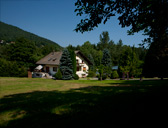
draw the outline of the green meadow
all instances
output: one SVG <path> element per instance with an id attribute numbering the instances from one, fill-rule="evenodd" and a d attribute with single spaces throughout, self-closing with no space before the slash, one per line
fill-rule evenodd
<path id="1" fill-rule="evenodd" d="M 0 128 L 43 128 L 41 127 L 49 128 L 65 128 L 69 127 L 88 128 L 99 128 L 108 127 L 112 128 L 127 127 L 145 127 L 158 126 L 160 127 L 165 126 L 167 119 L 167 112 L 168 84 L 168 80 L 146 80 L 142 81 L 136 80 L 107 80 L 103 81 L 91 80 L 72 80 L 68 81 L 47 79 L 29 78 L 16 78 L 0 77 Z"/>

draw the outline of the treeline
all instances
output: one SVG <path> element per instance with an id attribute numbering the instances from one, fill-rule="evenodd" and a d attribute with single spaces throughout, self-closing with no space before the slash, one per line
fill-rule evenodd
<path id="1" fill-rule="evenodd" d="M 85 56 L 89 58 L 89 59 L 93 64 L 94 65 L 90 67 L 89 76 L 96 76 L 96 72 L 99 72 L 103 70 L 103 74 L 106 74 L 106 77 L 109 77 L 114 78 L 113 74 L 111 77 L 112 71 L 112 66 L 118 66 L 117 76 L 115 70 L 115 76 L 122 77 L 127 77 L 122 75 L 126 75 L 130 77 L 139 77 L 141 76 L 145 58 L 147 51 L 148 50 L 140 46 L 139 48 L 132 46 L 123 45 L 123 43 L 121 39 L 117 42 L 116 43 L 112 40 L 110 40 L 109 33 L 106 31 L 101 33 L 100 35 L 100 41 L 96 44 L 92 44 L 88 41 L 86 42 L 82 45 L 81 46 L 79 45 L 76 47 L 69 45 L 67 48 L 70 50 L 80 50 Z M 104 64 L 102 63 L 110 63 L 108 67 L 106 66 L 102 67 Z M 103 61 L 108 59 L 108 58 L 111 59 L 106 62 Z M 110 70 L 111 72 L 108 73 L 106 72 Z"/>
<path id="2" fill-rule="evenodd" d="M 108 77 L 112 78 L 116 78 L 118 77 L 122 78 L 139 77 L 159 77 L 161 78 L 168 77 L 168 67 L 167 69 L 168 61 L 168 52 L 167 48 L 168 46 L 167 42 L 163 42 L 166 44 L 162 47 L 164 45 L 160 45 L 159 46 L 160 42 L 155 42 L 150 46 L 149 50 L 145 48 L 141 47 L 137 47 L 124 45 L 121 39 L 117 42 L 110 40 L 109 33 L 107 31 L 100 33 L 100 41 L 96 44 L 92 44 L 88 41 L 81 45 L 75 46 L 69 45 L 67 48 L 71 54 L 76 50 L 79 50 L 94 64 L 90 66 L 89 75 L 90 77 L 97 76 L 101 79 L 104 79 Z M 30 40 L 23 37 L 15 39 L 15 41 L 4 43 L 0 43 L 0 76 L 17 77 L 23 77 L 27 76 L 27 69 L 34 69 L 36 65 L 35 64 L 37 61 L 48 54 L 53 51 L 60 51 L 64 49 L 53 44 L 42 45 L 38 46 L 35 41 Z M 111 68 L 115 66 L 119 67 L 117 71 Z M 75 73 L 75 65 L 74 70 Z"/>
<path id="3" fill-rule="evenodd" d="M 17 38 L 15 42 L 6 44 L 2 43 L 0 45 L 0 76 L 17 77 L 23 77 L 27 76 L 27 71 L 28 69 L 32 70 L 36 67 L 35 63 L 40 59 L 46 55 L 53 51 L 59 51 L 62 49 L 52 44 L 49 44 L 45 46 L 38 47 L 34 42 L 22 37 L 23 38 Z"/>

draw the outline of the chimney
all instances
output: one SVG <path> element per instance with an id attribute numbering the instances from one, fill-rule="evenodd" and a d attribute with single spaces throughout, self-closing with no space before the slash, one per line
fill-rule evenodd
<path id="1" fill-rule="evenodd" d="M 32 78 L 32 73 L 30 69 L 28 69 L 28 78 Z"/>

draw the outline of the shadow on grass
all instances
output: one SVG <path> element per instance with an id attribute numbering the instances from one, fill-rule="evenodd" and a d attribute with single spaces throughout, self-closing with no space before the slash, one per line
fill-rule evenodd
<path id="1" fill-rule="evenodd" d="M 135 86 L 140 85 L 146 85 L 144 86 L 149 85 L 153 85 L 151 86 L 156 85 L 168 85 L 168 80 L 166 79 L 167 80 L 162 80 L 159 79 L 155 80 L 141 80 L 143 81 L 137 80 L 122 80 L 116 81 L 118 80 L 112 81 L 114 82 L 109 84 L 123 85 L 137 85 Z"/>
<path id="2" fill-rule="evenodd" d="M 131 127 L 160 126 L 165 125 L 166 116 L 167 108 L 168 86 L 159 86 L 155 87 L 151 86 L 145 87 L 147 86 L 139 87 L 135 86 L 107 87 L 94 86 L 92 87 L 81 88 L 63 92 L 59 91 L 37 91 L 30 93 L 11 95 L 5 97 L 1 99 L 0 105 L 1 123 L 1 127 L 8 128 L 43 128 L 41 127 L 50 128 L 75 127 L 82 128 L 86 127 L 87 128 L 91 127 L 94 128 L 113 127 L 115 128 L 128 126 Z"/>

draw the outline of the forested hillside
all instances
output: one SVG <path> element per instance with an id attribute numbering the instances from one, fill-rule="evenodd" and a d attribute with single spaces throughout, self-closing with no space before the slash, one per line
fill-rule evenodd
<path id="1" fill-rule="evenodd" d="M 42 37 L 40 37 L 32 33 L 28 32 L 25 31 L 17 27 L 10 25 L 4 23 L 0 21 L 0 40 L 2 40 L 7 43 L 13 41 L 11 42 L 15 42 L 18 38 L 23 37 L 26 39 L 27 39 L 34 42 L 35 44 L 35 45 L 39 47 L 40 46 L 53 45 L 53 46 L 58 48 L 59 50 L 60 46 L 56 43 L 54 42 L 49 40 Z"/>
<path id="2" fill-rule="evenodd" d="M 0 22 L 0 76 L 7 76 L 12 77 L 10 76 L 19 77 L 27 76 L 27 71 L 28 69 L 32 69 L 36 66 L 35 63 L 40 59 L 46 55 L 53 51 L 59 51 L 63 48 L 56 43 L 55 43 L 47 39 L 43 38 L 31 33 L 25 31 L 16 27 Z"/>

